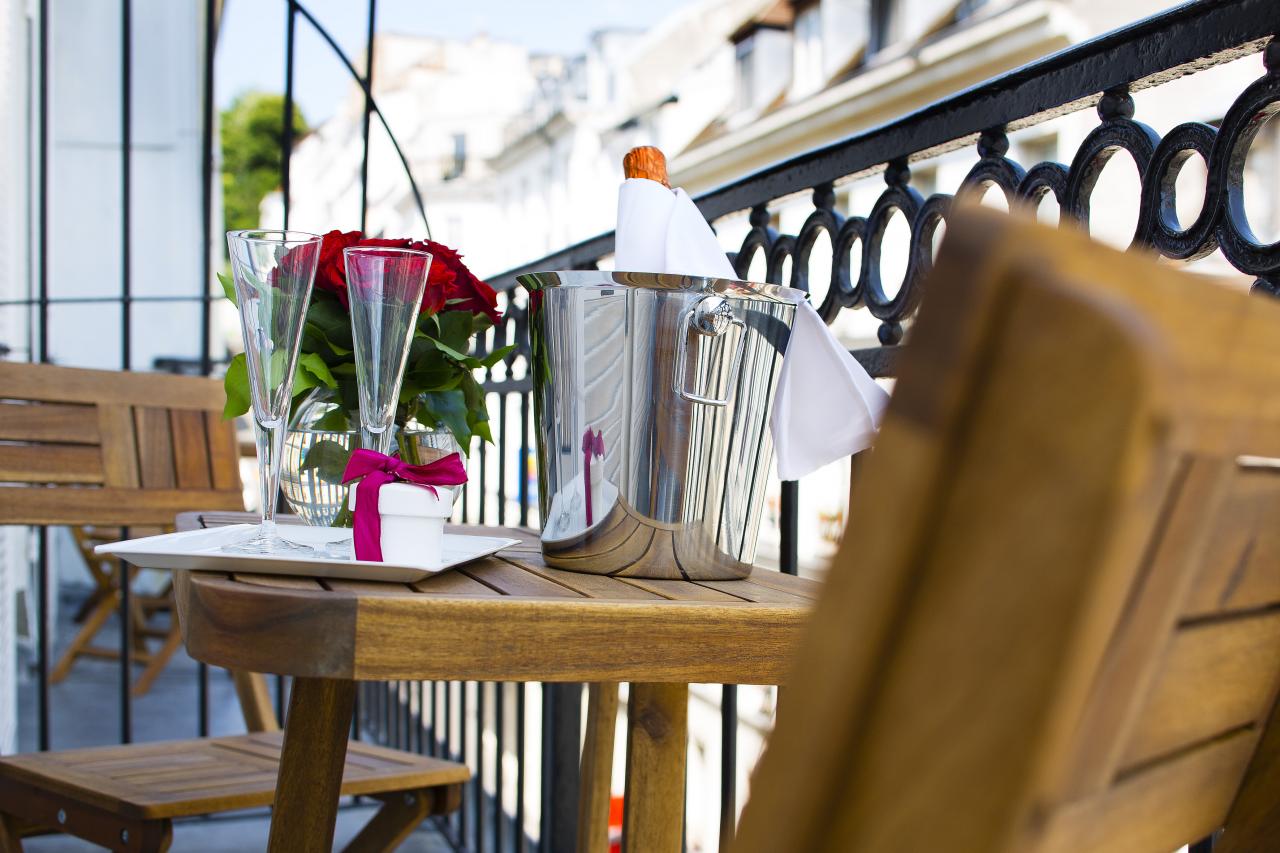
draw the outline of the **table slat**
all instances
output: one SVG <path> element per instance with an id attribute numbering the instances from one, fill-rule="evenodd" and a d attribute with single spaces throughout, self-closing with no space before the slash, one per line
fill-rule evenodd
<path id="1" fill-rule="evenodd" d="M 610 576 L 570 572 L 548 567 L 543 563 L 540 554 L 535 557 L 530 557 L 503 552 L 502 557 L 528 571 L 568 587 L 586 597 L 607 600 L 660 600 L 662 596 L 627 583 Z"/>
<path id="2" fill-rule="evenodd" d="M 529 571 L 514 563 L 495 557 L 491 557 L 462 566 L 458 570 L 507 596 L 550 597 L 565 597 L 578 598 L 582 595 L 567 587 Z"/>
<path id="3" fill-rule="evenodd" d="M 747 599 L 718 590 L 681 580 L 671 580 L 627 578 L 621 580 L 625 583 L 656 594 L 665 599 L 684 602 L 733 603 L 745 603 Z"/>
<path id="4" fill-rule="evenodd" d="M 404 595 L 412 592 L 406 584 L 393 582 L 330 578 L 319 578 L 318 583 L 332 591 L 360 595 L 372 595 L 387 596 Z"/>
<path id="5" fill-rule="evenodd" d="M 273 575 L 250 573 L 235 573 L 232 577 L 237 582 L 259 586 L 320 592 L 326 591 L 319 581 L 313 578 L 289 575 Z"/>
<path id="6" fill-rule="evenodd" d="M 753 578 L 743 580 L 699 581 L 697 585 L 713 590 L 729 594 L 744 600 L 757 603 L 775 603 L 805 605 L 813 601 L 810 597 L 756 583 Z"/>
<path id="7" fill-rule="evenodd" d="M 439 595 L 460 595 L 498 597 L 501 593 L 457 570 L 449 570 L 408 585 L 410 589 L 416 593 Z"/>

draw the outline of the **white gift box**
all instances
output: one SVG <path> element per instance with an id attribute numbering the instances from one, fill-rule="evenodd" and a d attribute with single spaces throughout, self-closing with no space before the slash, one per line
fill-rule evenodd
<path id="1" fill-rule="evenodd" d="M 434 485 L 437 495 L 426 487 L 403 483 L 386 483 L 379 490 L 380 544 L 384 562 L 419 567 L 432 567 L 442 563 L 444 524 L 452 513 L 453 489 L 447 486 Z M 355 511 L 358 488 L 351 488 L 348 506 Z"/>

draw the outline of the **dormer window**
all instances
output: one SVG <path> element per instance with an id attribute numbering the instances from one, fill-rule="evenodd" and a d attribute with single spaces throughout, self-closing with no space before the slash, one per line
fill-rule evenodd
<path id="1" fill-rule="evenodd" d="M 447 181 L 456 179 L 465 175 L 467 164 L 467 138 L 465 133 L 455 133 L 453 137 L 453 154 L 451 162 L 447 167 L 443 179 Z"/>
<path id="2" fill-rule="evenodd" d="M 823 68 L 821 4 L 815 0 L 795 3 L 796 13 L 794 26 L 792 88 L 793 94 L 799 96 L 807 95 L 820 89 L 824 82 Z"/>
<path id="3" fill-rule="evenodd" d="M 870 7 L 870 24 L 866 55 L 871 56 L 891 45 L 897 36 L 897 0 L 871 0 Z"/>
<path id="4" fill-rule="evenodd" d="M 744 37 L 735 44 L 736 107 L 740 110 L 748 109 L 753 104 L 755 88 L 754 57 L 755 38 L 754 33 Z"/>
<path id="5" fill-rule="evenodd" d="M 736 74 L 736 108 L 744 110 L 760 107 L 776 96 L 786 87 L 792 72 L 791 30 L 794 18 L 794 11 L 790 0 L 781 0 L 765 12 L 743 24 L 730 38 L 735 48 Z"/>

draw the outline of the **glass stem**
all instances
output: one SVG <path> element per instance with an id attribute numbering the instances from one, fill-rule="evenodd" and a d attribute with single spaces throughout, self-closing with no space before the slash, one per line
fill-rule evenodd
<path id="1" fill-rule="evenodd" d="M 375 451 L 384 455 L 390 454 L 393 431 L 389 426 L 378 429 L 371 429 L 362 422 L 361 429 L 362 446 Z"/>
<path id="2" fill-rule="evenodd" d="M 278 494 L 281 468 L 281 455 L 285 431 L 281 425 L 267 426 L 255 420 L 255 434 L 259 467 L 262 535 L 268 537 L 275 535 L 275 522 L 274 518 L 276 499 Z"/>

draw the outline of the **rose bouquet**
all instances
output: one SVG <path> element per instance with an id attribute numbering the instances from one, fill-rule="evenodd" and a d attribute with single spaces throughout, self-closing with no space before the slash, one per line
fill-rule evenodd
<path id="1" fill-rule="evenodd" d="M 430 252 L 433 258 L 410 350 L 396 414 L 398 426 L 414 421 L 425 428 L 446 428 L 467 453 L 473 436 L 492 442 L 483 391 L 473 372 L 492 366 L 513 350 L 509 346 L 481 356 L 471 355 L 473 337 L 500 321 L 494 290 L 473 275 L 453 248 L 428 240 L 366 238 L 359 232 L 334 231 L 324 234 L 311 301 L 307 311 L 293 391 L 295 409 L 308 394 L 326 388 L 336 403 L 313 428 L 339 432 L 358 428 L 358 395 L 343 249 L 354 246 L 412 248 Z M 224 382 L 227 397 L 224 418 L 245 414 L 250 408 L 249 381 L 243 353 L 231 360 Z M 235 300 L 235 289 L 229 278 L 219 276 L 228 298 Z"/>

